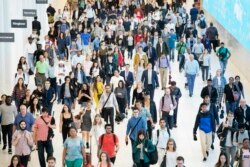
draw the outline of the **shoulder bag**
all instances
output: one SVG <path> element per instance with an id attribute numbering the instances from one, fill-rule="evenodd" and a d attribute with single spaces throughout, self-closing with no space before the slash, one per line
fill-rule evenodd
<path id="1" fill-rule="evenodd" d="M 103 106 L 101 112 L 101 117 L 104 118 L 104 108 L 111 95 L 111 92 L 108 96 L 108 97 Z"/>

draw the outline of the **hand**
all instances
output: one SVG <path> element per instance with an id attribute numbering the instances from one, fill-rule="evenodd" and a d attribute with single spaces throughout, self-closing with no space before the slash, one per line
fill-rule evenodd
<path id="1" fill-rule="evenodd" d="M 197 137 L 195 133 L 193 136 L 194 141 L 197 141 Z"/>
<path id="2" fill-rule="evenodd" d="M 125 142 L 128 142 L 128 136 L 125 137 Z"/>
<path id="3" fill-rule="evenodd" d="M 136 148 L 141 149 L 142 145 L 143 144 L 140 144 L 136 146 L 138 147 Z"/>
<path id="4" fill-rule="evenodd" d="M 147 148 L 145 148 L 145 152 L 148 152 Z"/>

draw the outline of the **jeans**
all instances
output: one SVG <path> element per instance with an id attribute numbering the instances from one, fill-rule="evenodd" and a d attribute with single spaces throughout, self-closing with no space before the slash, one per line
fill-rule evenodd
<path id="1" fill-rule="evenodd" d="M 233 165 L 236 152 L 236 147 L 235 146 L 229 147 L 225 146 L 227 147 L 224 148 L 228 158 L 228 159 L 230 163 L 232 167 Z"/>
<path id="2" fill-rule="evenodd" d="M 38 154 L 39 162 L 41 167 L 46 167 L 46 163 L 44 154 L 44 150 L 45 150 L 47 154 L 47 158 L 51 156 L 53 156 L 53 149 L 52 140 L 48 140 L 50 141 L 37 141 Z"/>
<path id="3" fill-rule="evenodd" d="M 32 53 L 28 53 L 28 64 L 31 70 L 34 72 L 34 55 Z"/>
<path id="4" fill-rule="evenodd" d="M 229 111 L 234 112 L 234 111 L 236 108 L 236 102 L 230 102 L 226 101 L 226 110 L 227 114 Z"/>
<path id="5" fill-rule="evenodd" d="M 71 110 L 72 104 L 72 98 L 70 97 L 64 97 L 64 104 L 67 105 Z"/>
<path id="6" fill-rule="evenodd" d="M 202 66 L 202 77 L 203 81 L 209 80 L 208 79 L 209 66 Z"/>
<path id="7" fill-rule="evenodd" d="M 189 95 L 192 96 L 193 94 L 194 85 L 196 76 L 194 73 L 194 75 L 190 74 L 187 74 L 187 78 L 189 93 Z"/>
<path id="8" fill-rule="evenodd" d="M 114 108 L 109 108 L 111 107 L 107 108 L 103 108 L 102 112 L 104 112 L 102 114 L 105 122 L 108 123 L 110 123 L 112 126 L 112 132 L 114 132 Z"/>
<path id="9" fill-rule="evenodd" d="M 155 90 L 152 85 L 148 85 L 146 89 L 146 90 L 150 92 L 150 99 L 152 99 L 153 101 L 154 97 L 154 92 Z"/>
<path id="10" fill-rule="evenodd" d="M 165 120 L 166 124 L 166 128 L 167 127 L 170 129 L 174 128 L 173 127 L 173 116 L 168 114 L 170 113 L 168 112 L 162 111 L 162 118 Z"/>
<path id="11" fill-rule="evenodd" d="M 183 68 L 184 69 L 185 60 L 185 56 L 183 54 L 179 54 L 179 70 L 180 72 Z"/>
<path id="12" fill-rule="evenodd" d="M 61 85 L 57 85 L 57 90 L 56 88 L 57 92 L 57 102 L 60 103 L 61 103 Z"/>
<path id="13" fill-rule="evenodd" d="M 81 167 L 83 162 L 83 159 L 76 159 L 72 161 L 68 160 L 65 160 L 66 166 L 69 167 Z"/>
<path id="14" fill-rule="evenodd" d="M 7 135 L 8 137 L 8 148 L 11 149 L 12 147 L 12 138 L 13 124 L 8 124 L 10 125 L 2 125 L 3 142 L 3 146 L 4 144 L 6 147 L 7 143 Z"/>
<path id="15" fill-rule="evenodd" d="M 170 60 L 174 60 L 175 56 L 175 48 L 170 48 Z"/>
<path id="16" fill-rule="evenodd" d="M 25 167 L 29 166 L 28 165 L 28 163 L 30 155 L 23 155 L 19 156 L 20 158 L 21 164 Z"/>
<path id="17" fill-rule="evenodd" d="M 161 83 L 161 87 L 163 88 L 167 87 L 168 83 L 168 68 L 160 68 L 162 67 L 159 68 Z"/>
<path id="18" fill-rule="evenodd" d="M 131 87 L 126 87 L 127 95 L 127 99 L 128 107 L 130 107 L 130 97 Z"/>
<path id="19" fill-rule="evenodd" d="M 179 103 L 177 102 L 175 110 L 174 108 L 173 121 L 174 125 L 177 125 L 177 117 L 178 109 L 178 105 Z"/>
<path id="20" fill-rule="evenodd" d="M 220 61 L 220 65 L 223 76 L 224 75 L 227 65 L 227 60 L 220 60 L 219 63 Z"/>

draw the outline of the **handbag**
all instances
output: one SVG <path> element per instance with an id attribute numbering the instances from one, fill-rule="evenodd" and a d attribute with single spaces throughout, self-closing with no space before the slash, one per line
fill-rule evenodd
<path id="1" fill-rule="evenodd" d="M 47 141 L 48 141 L 52 138 L 54 137 L 54 133 L 52 128 L 48 127 L 48 132 Z M 47 125 L 50 123 L 53 125 L 55 124 L 55 119 L 52 117 L 50 122 L 47 122 L 46 122 L 42 116 L 39 117 L 44 121 L 44 123 Z"/>
<path id="2" fill-rule="evenodd" d="M 117 112 L 116 115 L 115 120 L 116 122 L 120 122 L 124 120 L 123 119 L 125 118 L 125 115 L 122 113 Z"/>
<path id="3" fill-rule="evenodd" d="M 160 167 L 166 167 L 166 160 L 167 156 L 166 158 L 166 152 L 163 158 L 163 161 L 161 162 Z"/>
<path id="4" fill-rule="evenodd" d="M 106 104 L 110 97 L 111 93 L 108 95 L 108 97 L 103 106 L 100 114 L 101 114 L 101 117 L 104 118 L 104 108 Z"/>

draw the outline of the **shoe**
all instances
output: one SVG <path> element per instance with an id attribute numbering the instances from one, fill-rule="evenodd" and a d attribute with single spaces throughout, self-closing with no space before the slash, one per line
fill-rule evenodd
<path id="1" fill-rule="evenodd" d="M 12 149 L 8 149 L 8 154 L 12 154 Z"/>
<path id="2" fill-rule="evenodd" d="M 177 128 L 177 125 L 175 123 L 173 127 L 176 128 Z"/>
<path id="3" fill-rule="evenodd" d="M 206 151 L 207 157 L 209 156 L 209 151 Z"/>
<path id="4" fill-rule="evenodd" d="M 4 145 L 2 149 L 3 150 L 5 150 L 7 146 L 8 145 Z"/>
<path id="5" fill-rule="evenodd" d="M 212 143 L 211 148 L 213 151 L 214 149 L 214 145 Z"/>
<path id="6" fill-rule="evenodd" d="M 206 161 L 208 159 L 204 157 L 203 160 L 204 161 Z"/>
<path id="7" fill-rule="evenodd" d="M 89 143 L 87 141 L 86 146 L 86 148 L 89 149 Z"/>

